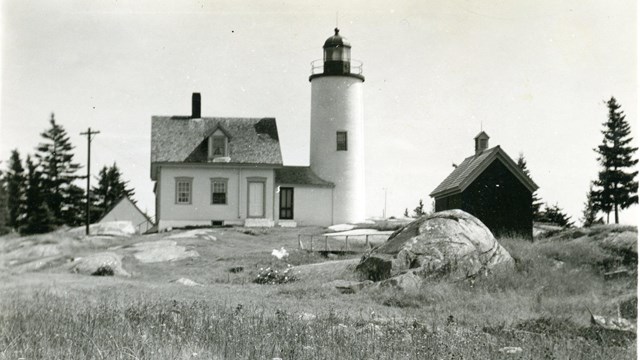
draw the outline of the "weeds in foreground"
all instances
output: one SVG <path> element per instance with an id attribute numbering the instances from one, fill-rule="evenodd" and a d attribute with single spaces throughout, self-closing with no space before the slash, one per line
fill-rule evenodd
<path id="1" fill-rule="evenodd" d="M 267 255 L 234 266 L 244 283 L 207 287 L 197 295 L 208 302 L 190 300 L 189 296 L 179 296 L 168 289 L 151 291 L 152 295 L 133 299 L 135 292 L 128 286 L 106 289 L 98 296 L 84 296 L 82 292 L 39 292 L 17 291 L 0 296 L 0 359 L 30 358 L 63 359 L 268 359 L 277 357 L 285 359 L 515 359 L 627 359 L 636 357 L 635 339 L 631 335 L 596 331 L 590 327 L 584 305 L 603 315 L 615 315 L 617 307 L 612 297 L 618 289 L 620 294 L 636 290 L 635 280 L 604 281 L 602 261 L 617 264 L 622 255 L 599 247 L 597 242 L 572 237 L 559 241 L 534 243 L 516 239 L 500 239 L 501 244 L 517 259 L 515 271 L 493 273 L 489 277 L 451 283 L 432 283 L 413 293 L 377 289 L 342 295 L 325 286 L 322 278 L 280 285 L 260 286 L 250 283 L 256 276 L 260 267 L 283 268 L 286 264 L 311 263 L 326 260 L 318 254 L 292 250 L 286 262 Z M 523 351 L 516 355 L 503 354 L 498 350 L 508 346 L 522 347 Z M 235 294 L 228 303 L 217 302 L 225 292 Z M 306 313 L 310 308 L 319 309 L 309 317 Z M 373 306 L 379 316 L 367 311 Z M 114 280 L 91 278 L 98 281 Z"/>
<path id="2" fill-rule="evenodd" d="M 491 359 L 510 358 L 497 350 L 505 346 L 519 346 L 523 348 L 522 358 L 538 359 L 543 358 L 623 359 L 635 355 L 634 349 L 596 346 L 583 339 L 566 337 L 534 336 L 514 337 L 499 331 L 487 332 L 481 329 L 459 327 L 451 320 L 444 323 L 423 324 L 415 321 L 377 320 L 372 316 L 356 319 L 339 315 L 334 312 L 317 316 L 301 316 L 280 309 L 271 313 L 260 307 L 226 306 L 210 305 L 203 302 L 149 301 L 126 304 L 111 303 L 106 300 L 98 304 L 84 304 L 81 298 L 63 298 L 44 293 L 40 293 L 29 301 L 18 300 L 2 304 L 0 319 L 0 358 L 45 358 L 50 359 L 71 358 L 94 359 L 191 359 L 195 358 L 258 359 L 279 357 L 285 359 L 425 359 L 436 358 L 473 359 L 480 358 Z"/>

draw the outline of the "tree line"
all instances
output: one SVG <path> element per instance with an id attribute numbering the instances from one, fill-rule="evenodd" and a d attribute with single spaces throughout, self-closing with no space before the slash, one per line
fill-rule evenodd
<path id="1" fill-rule="evenodd" d="M 86 213 L 86 190 L 74 183 L 81 179 L 86 179 L 86 175 L 79 175 L 80 165 L 74 161 L 74 148 L 65 129 L 56 122 L 54 114 L 52 114 L 47 129 L 40 134 L 42 141 L 36 146 L 34 154 L 27 154 L 24 161 L 17 149 L 12 151 L 5 171 L 0 170 L 0 233 L 14 230 L 24 234 L 46 233 L 64 225 L 72 227 L 84 224 Z M 98 172 L 97 185 L 92 187 L 90 199 L 90 219 L 92 223 L 99 220 L 123 196 L 133 197 L 134 192 L 122 178 L 122 174 L 115 163 L 109 167 L 105 166 Z"/>

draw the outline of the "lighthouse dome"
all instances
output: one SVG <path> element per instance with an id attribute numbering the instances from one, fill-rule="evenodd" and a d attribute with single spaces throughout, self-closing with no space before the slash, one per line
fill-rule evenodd
<path id="1" fill-rule="evenodd" d="M 334 30 L 335 34 L 327 39 L 324 44 L 323 48 L 334 47 L 349 47 L 350 49 L 351 45 L 350 42 L 344 37 L 340 35 L 339 34 L 340 29 L 336 28 Z"/>

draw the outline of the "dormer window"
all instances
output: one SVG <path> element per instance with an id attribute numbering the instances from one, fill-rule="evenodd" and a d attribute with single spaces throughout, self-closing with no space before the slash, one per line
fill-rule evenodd
<path id="1" fill-rule="evenodd" d="M 223 157 L 228 157 L 228 139 L 226 135 L 220 130 L 216 130 L 209 138 L 209 158 L 212 159 Z"/>

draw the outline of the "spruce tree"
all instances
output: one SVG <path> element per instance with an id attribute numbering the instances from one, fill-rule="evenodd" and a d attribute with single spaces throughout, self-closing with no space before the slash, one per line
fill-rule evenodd
<path id="1" fill-rule="evenodd" d="M 638 182 L 634 180 L 639 171 L 632 171 L 632 169 L 639 161 L 632 156 L 639 149 L 630 145 L 632 138 L 630 134 L 630 127 L 620 106 L 614 97 L 606 102 L 609 111 L 607 121 L 603 123 L 604 129 L 600 132 L 604 135 L 602 142 L 595 150 L 598 154 L 598 160 L 601 166 L 598 179 L 595 183 L 596 187 L 594 198 L 598 209 L 607 213 L 607 222 L 609 222 L 609 212 L 614 211 L 615 223 L 619 224 L 619 211 L 632 205 L 638 203 Z"/>
<path id="2" fill-rule="evenodd" d="M 421 200 L 420 198 L 418 206 L 413 210 L 413 217 L 416 218 L 426 214 L 425 210 L 424 212 L 424 206 L 422 198 Z"/>
<path id="3" fill-rule="evenodd" d="M 72 226 L 79 226 L 85 224 L 86 205 L 86 196 L 85 189 L 74 184 L 70 184 L 66 191 L 66 204 L 62 212 L 62 219 L 63 223 Z"/>
<path id="4" fill-rule="evenodd" d="M 8 226 L 14 229 L 18 229 L 25 215 L 25 202 L 26 180 L 22 163 L 19 152 L 16 148 L 11 154 L 8 165 L 8 170 L 6 176 L 7 188 Z"/>
<path id="5" fill-rule="evenodd" d="M 541 199 L 537 196 L 537 190 L 532 193 L 532 205 L 531 203 L 533 221 L 542 221 L 541 216 L 541 209 L 542 203 Z M 528 170 L 526 160 L 523 153 L 521 152 L 518 157 L 517 162 L 518 167 L 531 179 L 530 171 Z"/>
<path id="6" fill-rule="evenodd" d="M 590 186 L 589 190 L 586 194 L 587 198 L 584 204 L 584 208 L 582 212 L 582 217 L 583 227 L 589 227 L 595 224 L 602 223 L 602 219 L 597 217 L 598 209 L 596 203 L 597 201 L 595 192 L 593 188 L 593 182 Z"/>
<path id="7" fill-rule="evenodd" d="M 73 162 L 73 151 L 74 147 L 71 143 L 65 129 L 55 121 L 53 113 L 50 120 L 51 127 L 41 134 L 44 140 L 37 148 L 38 153 L 36 155 L 40 163 L 42 174 L 42 184 L 45 196 L 45 200 L 54 217 L 56 224 L 61 224 L 66 223 L 70 225 L 75 225 L 73 219 L 73 214 L 79 206 L 78 201 L 82 201 L 77 192 L 72 186 L 73 181 L 80 177 L 74 174 L 80 168 L 79 164 Z"/>
<path id="8" fill-rule="evenodd" d="M 43 180 L 41 174 L 29 156 L 27 156 L 26 165 L 27 163 L 27 180 L 26 195 L 25 218 L 20 228 L 21 234 L 32 234 L 49 232 L 54 229 L 54 218 L 45 201 L 45 194 L 42 187 Z"/>
<path id="9" fill-rule="evenodd" d="M 10 229 L 8 226 L 8 201 L 6 185 L 7 185 L 6 176 L 0 169 L 0 235 L 6 234 Z"/>
<path id="10" fill-rule="evenodd" d="M 134 194 L 134 190 L 128 187 L 128 181 L 122 180 L 122 175 L 115 162 L 113 165 L 109 167 L 105 166 L 101 169 L 97 178 L 98 182 L 97 186 L 92 189 L 93 200 L 95 205 L 96 211 L 92 213 L 92 222 L 97 220 L 113 207 L 122 197 L 126 196 L 131 199 Z"/>
<path id="11" fill-rule="evenodd" d="M 572 227 L 574 222 L 570 221 L 570 216 L 566 215 L 560 207 L 556 204 L 552 206 L 545 204 L 545 208 L 541 214 L 541 222 L 553 223 L 554 224 L 565 227 Z"/>

